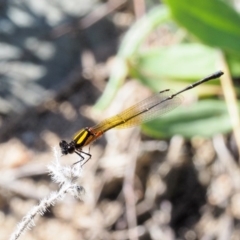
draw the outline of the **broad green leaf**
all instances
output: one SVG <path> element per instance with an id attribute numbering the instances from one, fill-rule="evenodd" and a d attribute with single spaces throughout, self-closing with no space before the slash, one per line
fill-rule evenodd
<path id="1" fill-rule="evenodd" d="M 155 120 L 142 125 L 142 129 L 145 134 L 157 138 L 169 138 L 176 134 L 181 135 L 187 138 L 191 138 L 195 136 L 210 137 L 218 133 L 225 133 L 230 132 L 232 128 L 230 120 L 225 102 L 217 100 L 203 100 L 199 102 L 190 106 L 183 106 L 166 115 L 160 119 Z"/>
<path id="2" fill-rule="evenodd" d="M 190 44 L 180 44 L 173 46 L 162 48 L 152 49 L 148 51 L 143 52 L 139 54 L 132 65 L 131 72 L 134 77 L 138 78 L 141 82 L 149 87 L 154 91 L 158 91 L 165 88 L 179 88 L 185 85 L 179 84 L 179 80 L 183 80 L 187 81 L 198 80 L 220 69 L 216 69 L 217 62 L 219 61 L 219 56 L 218 52 L 214 49 L 200 44 L 188 43 Z M 169 81 L 163 81 L 167 79 Z"/>
<path id="3" fill-rule="evenodd" d="M 217 47 L 229 53 L 240 56 L 240 16 L 231 6 L 220 0 L 164 0 L 170 8 L 173 17 L 177 22 L 188 30 L 192 34 L 208 45 Z"/>

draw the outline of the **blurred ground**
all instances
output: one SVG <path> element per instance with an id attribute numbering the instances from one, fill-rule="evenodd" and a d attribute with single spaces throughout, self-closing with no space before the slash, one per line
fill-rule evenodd
<path id="1" fill-rule="evenodd" d="M 0 2 L 0 70 L 1 74 L 0 85 L 0 118 L 1 122 L 0 137 L 0 226 L 0 240 L 9 238 L 19 220 L 41 199 L 57 188 L 51 181 L 46 167 L 53 159 L 52 146 L 57 146 L 61 139 L 70 140 L 73 134 L 82 127 L 91 126 L 108 115 L 113 108 L 114 114 L 131 104 L 129 100 L 143 99 L 148 94 L 147 90 L 134 81 L 127 82 L 119 92 L 109 111 L 101 116 L 95 116 L 89 107 L 94 104 L 104 89 L 111 65 L 111 59 L 116 53 L 123 34 L 133 22 L 135 17 L 131 1 L 94 1 L 68 0 L 48 1 L 13 0 Z M 81 184 L 86 192 L 81 202 L 69 196 L 51 208 L 47 214 L 36 220 L 36 226 L 25 234 L 22 239 L 104 239 L 185 239 L 189 240 L 200 239 L 240 239 L 240 201 L 239 182 L 240 170 L 233 156 L 234 150 L 232 137 L 219 135 L 210 140 L 198 138 L 186 141 L 178 135 L 167 141 L 155 141 L 141 135 L 138 128 L 129 130 L 111 131 L 91 147 L 92 159 L 84 167 L 84 173 Z M 63 160 L 64 164 L 71 164 L 77 160 L 77 156 L 65 156 Z"/>

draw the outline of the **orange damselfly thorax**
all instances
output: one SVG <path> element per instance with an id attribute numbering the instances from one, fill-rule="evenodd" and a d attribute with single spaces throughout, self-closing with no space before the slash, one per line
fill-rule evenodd
<path id="1" fill-rule="evenodd" d="M 70 154 L 75 152 L 83 159 L 82 153 L 89 156 L 88 162 L 92 155 L 81 150 L 83 147 L 88 145 L 97 139 L 101 136 L 107 131 L 113 128 L 123 128 L 132 127 L 151 120 L 164 114 L 172 110 L 181 104 L 181 98 L 180 94 L 201 84 L 210 80 L 218 78 L 223 74 L 222 70 L 215 73 L 198 81 L 175 93 L 173 93 L 168 89 L 160 92 L 143 100 L 129 108 L 114 116 L 107 119 L 92 127 L 82 129 L 74 136 L 72 141 L 68 143 L 63 139 L 59 144 L 62 154 L 65 155 Z"/>
<path id="2" fill-rule="evenodd" d="M 81 151 L 83 147 L 88 145 L 95 140 L 101 136 L 102 134 L 101 132 L 95 133 L 91 128 L 85 127 L 87 128 L 82 129 L 77 133 L 75 135 L 73 139 L 74 140 L 69 143 L 68 143 L 64 140 L 62 140 L 59 144 L 62 154 L 65 155 L 70 154 L 76 152 L 76 151 L 81 152 Z"/>

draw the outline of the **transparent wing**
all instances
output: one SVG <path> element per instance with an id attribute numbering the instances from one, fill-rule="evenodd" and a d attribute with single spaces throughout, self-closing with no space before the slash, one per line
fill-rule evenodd
<path id="1" fill-rule="evenodd" d="M 146 99 L 132 106 L 116 115 L 105 120 L 90 129 L 95 133 L 100 132 L 104 132 L 110 129 L 115 128 L 126 128 L 135 126 L 140 124 L 154 119 L 174 109 L 181 104 L 182 100 L 182 96 L 176 96 L 171 99 L 172 94 L 169 90 L 165 90 Z"/>

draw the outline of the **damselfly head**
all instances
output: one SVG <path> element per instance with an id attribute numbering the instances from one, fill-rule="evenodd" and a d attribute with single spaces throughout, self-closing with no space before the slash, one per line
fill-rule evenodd
<path id="1" fill-rule="evenodd" d="M 75 151 L 75 147 L 73 143 L 72 142 L 68 143 L 64 140 L 62 140 L 59 144 L 59 145 L 61 149 L 62 154 L 64 155 L 71 154 Z"/>

